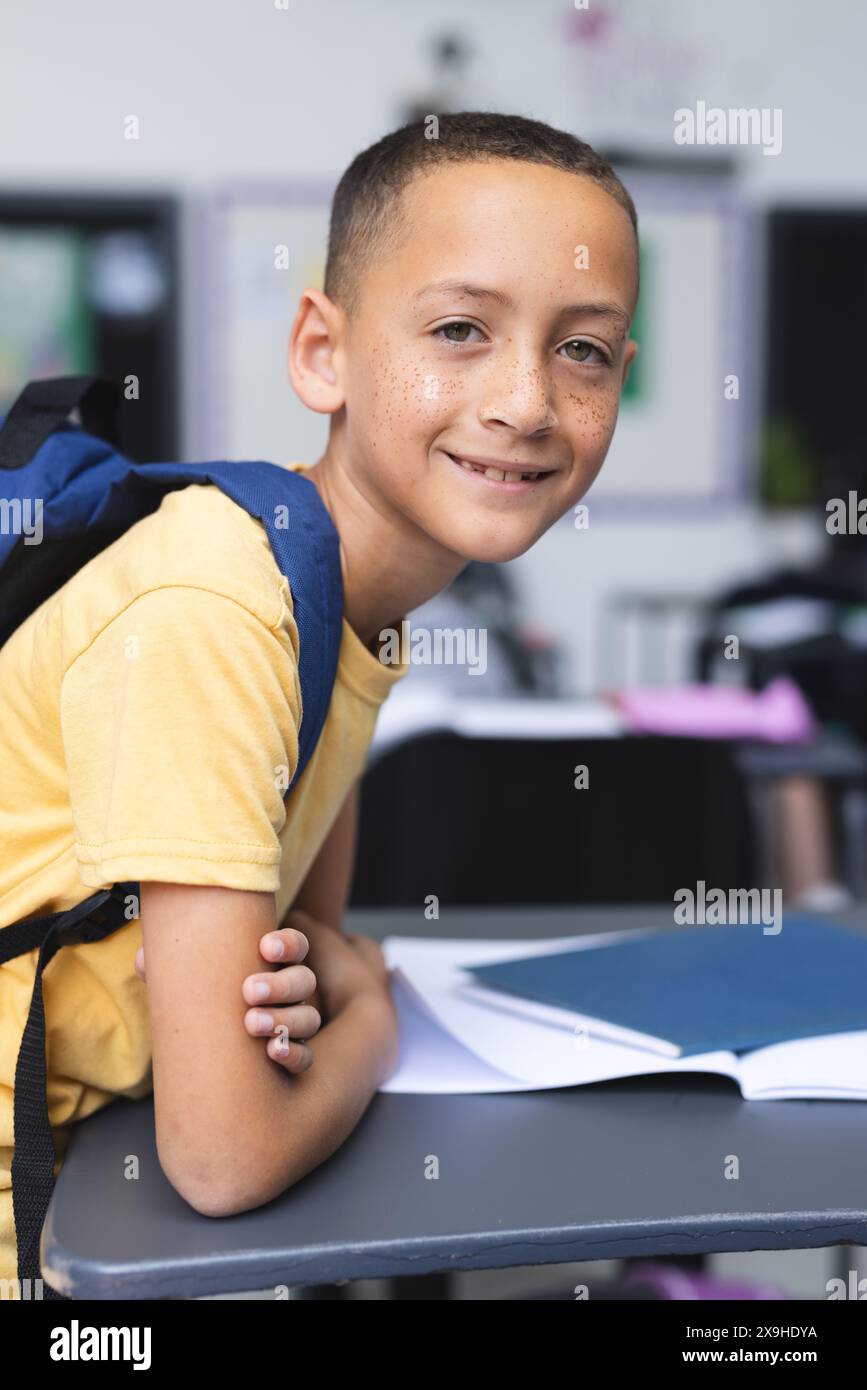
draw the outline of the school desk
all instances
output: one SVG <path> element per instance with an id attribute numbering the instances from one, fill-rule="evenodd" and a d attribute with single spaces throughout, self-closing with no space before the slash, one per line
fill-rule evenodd
<path id="1" fill-rule="evenodd" d="M 266 1207 L 221 1220 L 200 1216 L 179 1197 L 162 1174 L 155 1151 L 152 1102 L 116 1102 L 77 1126 L 51 1204 L 42 1243 L 46 1277 L 76 1299 L 129 1299 L 185 1297 L 437 1272 L 643 1256 L 867 1244 L 867 1103 L 828 1101 L 745 1102 L 734 1084 L 723 1078 L 677 1075 L 533 1093 L 454 1096 L 377 1095 L 349 1141 L 324 1165 Z M 551 936 L 671 923 L 671 912 L 656 908 L 441 910 L 438 933 L 468 937 Z M 430 934 L 432 925 L 420 911 L 386 910 L 351 913 L 347 928 L 374 936 Z M 731 1153 L 740 1157 L 740 1179 L 724 1181 L 723 1164 Z M 139 1177 L 133 1183 L 123 1176 L 128 1155 L 139 1157 Z M 867 909 L 840 916 L 867 931 Z M 438 1156 L 439 1178 L 425 1179 L 427 1156 Z"/>

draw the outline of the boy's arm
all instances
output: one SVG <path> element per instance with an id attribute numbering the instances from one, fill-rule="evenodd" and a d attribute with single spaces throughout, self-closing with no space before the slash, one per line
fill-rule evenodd
<path id="1" fill-rule="evenodd" d="M 145 881 L 141 885 L 142 934 L 145 947 L 153 1061 L 157 1149 L 163 1170 L 178 1192 L 200 1213 L 216 1216 L 247 1210 L 272 1199 L 333 1153 L 353 1129 L 381 1083 L 390 1074 L 396 1055 L 396 1020 L 387 989 L 360 960 L 353 946 L 340 940 L 338 949 L 350 955 L 344 1001 L 322 1033 L 309 1041 L 316 1063 L 298 1077 L 263 1058 L 261 1042 L 243 1029 L 241 982 L 258 964 L 258 941 L 277 925 L 273 894 Z"/>
<path id="2" fill-rule="evenodd" d="M 347 796 L 343 805 L 280 926 L 285 924 L 290 911 L 302 910 L 318 921 L 340 930 L 350 891 L 356 850 L 360 794 L 360 783 L 356 780 Z M 305 1001 L 316 1008 L 324 1024 L 328 1021 L 319 984 Z M 315 950 L 311 949 L 306 961 L 316 974 Z"/>
<path id="3" fill-rule="evenodd" d="M 315 919 L 340 930 L 350 891 L 356 850 L 360 794 L 360 784 L 357 780 L 353 785 L 325 840 L 311 866 L 290 910 L 303 910 Z"/>

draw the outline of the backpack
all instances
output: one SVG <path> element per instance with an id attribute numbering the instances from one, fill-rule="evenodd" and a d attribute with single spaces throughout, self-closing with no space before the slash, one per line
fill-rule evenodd
<path id="1" fill-rule="evenodd" d="M 29 382 L 0 426 L 0 646 L 47 597 L 137 521 L 155 511 L 166 493 L 196 483 L 212 483 L 264 525 L 277 565 L 290 584 L 299 639 L 299 675 L 303 713 L 294 786 L 313 752 L 326 718 L 337 668 L 342 628 L 343 598 L 338 535 L 313 483 L 298 474 L 267 462 L 133 463 L 115 450 L 118 385 L 104 378 L 81 376 Z M 98 892 L 68 910 L 20 921 L 0 929 L 0 965 L 37 948 L 39 952 L 30 1009 L 16 1064 L 14 1098 L 13 1204 L 20 1280 L 40 1277 L 40 1236 L 54 1184 L 55 1151 L 48 1114 L 42 973 L 62 945 L 101 941 L 129 921 L 125 908 L 129 895 L 139 896 L 139 884 L 126 882 Z M 26 543 L 34 509 L 42 513 L 39 543 Z M 81 428 L 66 418 L 75 407 L 80 409 Z M 61 1295 L 46 1287 L 45 1297 L 59 1299 Z"/>

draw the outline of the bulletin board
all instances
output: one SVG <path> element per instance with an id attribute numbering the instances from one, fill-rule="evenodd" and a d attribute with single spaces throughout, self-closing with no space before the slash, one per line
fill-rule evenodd
<path id="1" fill-rule="evenodd" d="M 0 413 L 6 412 L 25 383 L 36 378 L 85 373 L 93 369 L 92 326 L 85 291 L 85 237 L 77 228 L 33 227 L 24 228 L 0 224 Z"/>

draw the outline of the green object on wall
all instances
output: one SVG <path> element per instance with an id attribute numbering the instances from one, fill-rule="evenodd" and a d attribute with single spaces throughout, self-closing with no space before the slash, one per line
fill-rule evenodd
<path id="1" fill-rule="evenodd" d="M 803 432 L 789 417 L 779 415 L 769 419 L 762 432 L 760 444 L 760 492 L 762 501 L 773 506 L 805 506 L 815 502 L 818 476 L 817 459 Z"/>
<path id="2" fill-rule="evenodd" d="M 623 405 L 639 403 L 644 400 L 648 391 L 648 375 L 650 344 L 647 326 L 651 320 L 649 305 L 653 292 L 652 253 L 643 241 L 640 250 L 640 293 L 629 336 L 638 342 L 639 350 L 632 362 L 621 396 Z"/>

